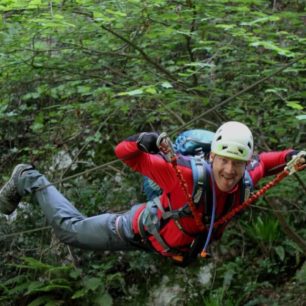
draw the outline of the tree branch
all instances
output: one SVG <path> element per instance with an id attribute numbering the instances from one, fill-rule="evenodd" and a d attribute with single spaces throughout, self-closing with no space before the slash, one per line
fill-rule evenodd
<path id="1" fill-rule="evenodd" d="M 192 46 L 192 34 L 195 30 L 195 24 L 197 13 L 195 6 L 192 2 L 193 1 L 189 0 L 187 2 L 190 9 L 192 9 L 193 13 L 193 16 L 190 28 L 190 35 L 185 35 L 186 41 L 187 51 L 189 55 L 190 59 L 191 62 L 195 62 L 194 53 L 193 55 Z M 198 84 L 198 79 L 196 74 L 195 73 L 192 75 L 193 81 L 193 86 L 197 86 Z"/>
<path id="2" fill-rule="evenodd" d="M 175 82 L 179 83 L 179 80 L 165 68 L 155 61 L 150 57 L 146 54 L 146 52 L 131 41 L 124 37 L 120 34 L 109 28 L 103 25 L 101 25 L 101 28 L 115 36 L 121 40 L 125 42 L 130 45 L 133 49 L 137 50 L 143 57 L 144 59 L 155 67 L 161 72 L 165 75 L 170 79 Z"/>
<path id="3" fill-rule="evenodd" d="M 305 53 L 278 69 L 273 72 L 267 76 L 260 79 L 259 80 L 230 97 L 217 104 L 211 108 L 205 111 L 188 122 L 184 125 L 172 131 L 172 133 L 176 133 L 180 130 L 182 130 L 194 122 L 198 121 L 201 118 L 206 115 L 227 104 L 239 96 L 258 86 L 260 84 L 270 79 L 274 76 L 291 66 L 302 59 L 306 57 L 306 53 Z"/>
<path id="4" fill-rule="evenodd" d="M 305 256 L 306 254 L 306 241 L 291 228 L 286 221 L 285 218 L 283 214 L 279 212 L 280 201 L 277 199 L 267 198 L 267 201 L 269 204 L 273 209 L 273 213 L 277 218 L 279 222 L 284 233 L 293 241 L 300 247 L 304 254 Z"/>
<path id="5" fill-rule="evenodd" d="M 305 194 L 306 192 L 306 186 L 304 182 L 300 177 L 298 174 L 299 173 L 294 173 L 294 176 L 297 180 L 301 186 L 304 191 Z"/>

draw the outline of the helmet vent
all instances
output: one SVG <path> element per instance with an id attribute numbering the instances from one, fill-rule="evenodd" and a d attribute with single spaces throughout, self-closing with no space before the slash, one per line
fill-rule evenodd
<path id="1" fill-rule="evenodd" d="M 250 141 L 249 143 L 248 141 L 248 146 L 251 150 L 252 148 Z"/>
<path id="2" fill-rule="evenodd" d="M 222 138 L 221 134 L 217 139 L 217 141 L 221 140 Z"/>
<path id="3" fill-rule="evenodd" d="M 222 150 L 224 150 L 228 148 L 228 146 L 223 145 L 222 148 Z"/>
<path id="4" fill-rule="evenodd" d="M 239 153 L 242 154 L 243 154 L 244 150 L 242 149 L 238 149 Z"/>

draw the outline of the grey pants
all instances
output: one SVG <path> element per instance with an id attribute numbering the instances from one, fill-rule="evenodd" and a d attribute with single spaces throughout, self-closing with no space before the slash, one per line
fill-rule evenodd
<path id="1" fill-rule="evenodd" d="M 24 172 L 17 182 L 17 188 L 20 195 L 33 194 L 34 198 L 39 204 L 49 222 L 53 228 L 57 237 L 64 243 L 80 248 L 94 250 L 137 250 L 134 234 L 132 230 L 132 219 L 138 205 L 134 206 L 128 211 L 122 214 L 106 213 L 91 217 L 85 217 L 52 185 L 40 190 L 40 188 L 50 184 L 46 177 L 35 170 L 30 170 Z"/>

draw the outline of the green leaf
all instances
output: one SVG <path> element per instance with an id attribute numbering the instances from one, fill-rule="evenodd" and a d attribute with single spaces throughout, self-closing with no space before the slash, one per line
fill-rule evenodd
<path id="1" fill-rule="evenodd" d="M 306 114 L 302 115 L 299 115 L 295 117 L 299 120 L 306 120 Z"/>
<path id="2" fill-rule="evenodd" d="M 39 306 L 43 305 L 44 306 L 48 304 L 46 303 L 51 303 L 53 302 L 55 306 L 56 304 L 56 300 L 53 300 L 52 297 L 48 296 L 43 296 L 39 297 L 35 299 L 29 304 L 27 305 L 30 306 Z"/>
<path id="3" fill-rule="evenodd" d="M 201 68 L 208 67 L 210 68 L 214 66 L 215 65 L 203 62 L 194 62 L 186 64 L 185 65 L 185 66 L 190 67 L 199 67 Z"/>
<path id="4" fill-rule="evenodd" d="M 295 276 L 295 280 L 296 279 L 298 283 L 305 284 L 306 284 L 306 264 L 304 261 L 304 263 L 300 270 L 298 270 Z"/>
<path id="5" fill-rule="evenodd" d="M 169 88 L 173 88 L 172 84 L 166 81 L 167 82 L 163 82 L 161 85 L 162 87 L 168 89 Z"/>
<path id="6" fill-rule="evenodd" d="M 80 93 L 84 95 L 87 95 L 91 93 L 91 87 L 87 86 L 78 86 L 77 89 L 78 93 Z"/>
<path id="7" fill-rule="evenodd" d="M 236 26 L 233 24 L 219 24 L 215 26 L 217 27 L 215 28 L 219 28 L 222 29 L 226 31 L 227 30 L 232 29 Z"/>
<path id="8" fill-rule="evenodd" d="M 276 45 L 274 42 L 270 41 L 258 41 L 258 40 L 250 43 L 250 46 L 257 47 L 262 47 L 266 49 L 274 51 L 281 55 L 288 57 L 294 57 L 295 54 L 289 50 L 285 48 L 282 48 Z"/>
<path id="9" fill-rule="evenodd" d="M 100 286 L 103 284 L 102 280 L 99 278 L 93 277 L 85 280 L 85 284 L 84 284 L 87 289 L 94 291 Z"/>
<path id="10" fill-rule="evenodd" d="M 275 93 L 286 92 L 289 90 L 286 88 L 279 88 L 273 87 L 275 88 L 270 88 L 265 90 L 265 93 Z"/>
<path id="11" fill-rule="evenodd" d="M 76 280 L 77 279 L 81 276 L 82 270 L 77 268 L 73 269 L 72 271 L 70 271 L 69 275 L 72 279 Z"/>
<path id="12" fill-rule="evenodd" d="M 301 105 L 300 105 L 299 101 L 290 101 L 286 103 L 288 107 L 289 106 L 291 108 L 298 110 L 303 110 L 304 107 Z"/>
<path id="13" fill-rule="evenodd" d="M 58 302 L 60 301 L 55 301 L 51 300 L 47 302 L 44 306 L 57 306 L 62 304 L 62 301 Z"/>
<path id="14" fill-rule="evenodd" d="M 88 292 L 89 291 L 85 288 L 83 288 L 75 292 L 71 298 L 72 299 L 77 299 L 85 296 Z"/>
<path id="15" fill-rule="evenodd" d="M 282 246 L 278 246 L 274 248 L 276 249 L 275 250 L 281 261 L 284 261 L 285 255 L 285 251 L 283 247 Z"/>
<path id="16" fill-rule="evenodd" d="M 116 19 L 115 18 L 115 17 L 104 16 L 106 15 L 102 13 L 97 11 L 94 11 L 93 14 L 94 20 L 97 21 L 110 22 Z"/>
<path id="17" fill-rule="evenodd" d="M 42 5 L 42 0 L 31 0 L 28 6 L 29 9 L 37 8 Z"/>
<path id="18" fill-rule="evenodd" d="M 33 269 L 33 268 L 38 270 L 39 269 L 49 270 L 49 269 L 53 268 L 53 266 L 42 262 L 41 261 L 31 257 L 24 257 L 22 258 L 27 265 L 27 267 Z M 40 123 L 41 120 L 43 120 L 43 114 L 41 113 L 35 118 L 39 118 L 37 119 Z"/>
<path id="19" fill-rule="evenodd" d="M 257 24 L 262 24 L 262 23 L 278 21 L 280 20 L 280 17 L 276 16 L 267 16 L 265 17 L 259 18 L 254 20 L 250 22 L 241 22 L 240 25 L 247 25 L 249 26 Z"/>
<path id="20" fill-rule="evenodd" d="M 126 13 L 121 12 L 119 11 L 115 11 L 110 9 L 106 9 L 106 12 L 112 15 L 122 17 L 126 17 Z"/>
<path id="21" fill-rule="evenodd" d="M 62 289 L 65 291 L 71 291 L 73 290 L 69 287 L 71 286 L 63 285 L 53 284 L 49 284 L 45 285 L 45 284 L 39 281 L 33 281 L 28 288 L 27 293 L 26 291 L 25 295 L 29 295 L 38 292 L 49 292 L 55 290 Z"/>
<path id="22" fill-rule="evenodd" d="M 124 95 L 131 96 L 135 96 L 143 94 L 143 89 L 135 89 L 137 90 L 133 90 L 128 92 L 122 92 L 117 95 L 119 96 L 126 96 Z"/>
<path id="23" fill-rule="evenodd" d="M 113 304 L 113 300 L 111 296 L 108 292 L 105 292 L 95 298 L 95 300 L 94 300 L 97 305 L 110 306 L 114 305 Z"/>
<path id="24" fill-rule="evenodd" d="M 149 87 L 145 89 L 145 92 L 151 94 L 156 94 L 157 92 L 156 88 L 154 87 Z"/>

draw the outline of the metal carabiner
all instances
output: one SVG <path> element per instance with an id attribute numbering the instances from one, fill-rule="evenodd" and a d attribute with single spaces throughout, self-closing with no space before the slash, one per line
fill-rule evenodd
<path id="1" fill-rule="evenodd" d="M 163 154 L 164 152 L 165 157 L 168 162 L 171 162 L 172 160 L 175 156 L 175 152 L 171 140 L 167 134 L 166 132 L 162 132 L 159 136 L 156 142 L 157 146 L 160 150 Z"/>
<path id="2" fill-rule="evenodd" d="M 291 175 L 300 170 L 302 165 L 305 163 L 306 156 L 306 152 L 305 151 L 301 151 L 296 155 L 294 155 L 290 161 L 287 164 L 285 168 L 285 170 L 289 172 L 289 175 Z M 302 160 L 303 158 L 303 162 Z"/>

